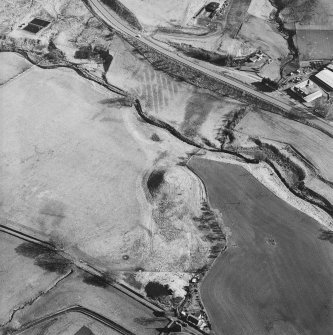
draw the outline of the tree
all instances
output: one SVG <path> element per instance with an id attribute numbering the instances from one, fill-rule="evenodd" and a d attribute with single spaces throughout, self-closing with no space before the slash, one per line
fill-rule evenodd
<path id="1" fill-rule="evenodd" d="M 327 118 L 333 114 L 333 99 L 329 99 L 328 101 L 323 101 L 323 99 L 317 99 L 314 104 L 314 108 L 313 110 L 314 114 L 315 114 L 322 118 Z"/>
<path id="2" fill-rule="evenodd" d="M 271 78 L 263 78 L 262 80 L 262 84 L 263 84 L 268 87 L 273 91 L 277 90 L 279 88 L 279 84 L 273 80 L 269 79 Z"/>

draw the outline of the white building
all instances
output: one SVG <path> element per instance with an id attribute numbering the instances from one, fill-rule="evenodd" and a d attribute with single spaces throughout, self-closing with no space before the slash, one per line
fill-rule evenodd
<path id="1" fill-rule="evenodd" d="M 293 90 L 296 93 L 306 102 L 310 102 L 322 96 L 322 92 L 317 85 L 310 80 L 306 80 L 294 86 Z"/>
<path id="2" fill-rule="evenodd" d="M 323 86 L 331 91 L 333 90 L 333 72 L 327 69 L 324 69 L 315 75 L 316 78 Z"/>

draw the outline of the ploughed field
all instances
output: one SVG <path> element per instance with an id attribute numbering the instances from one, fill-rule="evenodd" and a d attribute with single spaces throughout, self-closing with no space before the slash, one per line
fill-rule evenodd
<path id="1" fill-rule="evenodd" d="M 332 307 L 333 289 L 333 245 L 323 237 L 320 225 L 316 221 L 295 209 L 269 191 L 242 167 L 197 158 L 190 161 L 189 165 L 202 179 L 206 186 L 211 206 L 222 211 L 225 225 L 230 228 L 231 234 L 227 250 L 221 254 L 203 281 L 201 288 L 201 295 L 216 334 L 241 335 L 261 335 L 265 334 L 292 335 L 300 334 L 304 335 L 331 334 L 333 327 L 333 311 Z"/>

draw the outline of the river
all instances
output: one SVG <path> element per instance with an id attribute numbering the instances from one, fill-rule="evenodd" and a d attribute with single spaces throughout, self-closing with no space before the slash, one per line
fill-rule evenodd
<path id="1" fill-rule="evenodd" d="M 222 212 L 225 224 L 232 231 L 227 250 L 220 255 L 202 282 L 200 290 L 203 302 L 212 323 L 213 329 L 218 335 L 325 335 L 333 334 L 333 312 L 332 308 L 333 286 L 333 244 L 320 238 L 322 233 L 320 225 L 313 219 L 304 214 L 277 197 L 240 166 L 222 163 L 198 158 L 190 160 L 189 166 L 203 181 L 207 189 L 210 205 Z"/>

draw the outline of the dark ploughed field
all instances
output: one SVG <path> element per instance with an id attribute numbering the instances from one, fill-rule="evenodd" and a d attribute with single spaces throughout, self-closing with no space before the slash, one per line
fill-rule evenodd
<path id="1" fill-rule="evenodd" d="M 331 59 L 333 51 L 333 30 L 323 30 L 315 29 L 317 30 L 305 29 L 297 30 L 296 36 L 297 40 L 297 44 L 300 54 L 300 60 L 310 60 Z"/>
<path id="2" fill-rule="evenodd" d="M 295 209 L 269 191 L 244 169 L 238 166 L 197 158 L 190 161 L 189 165 L 203 180 L 207 188 L 210 204 L 222 212 L 225 224 L 231 229 L 232 235 L 228 243 L 228 249 L 220 255 L 202 283 L 201 290 L 202 299 L 212 322 L 214 331 L 220 335 L 326 335 L 333 334 L 333 312 L 332 308 L 333 286 L 333 245 L 329 241 L 321 239 L 321 228 L 316 221 Z"/>

